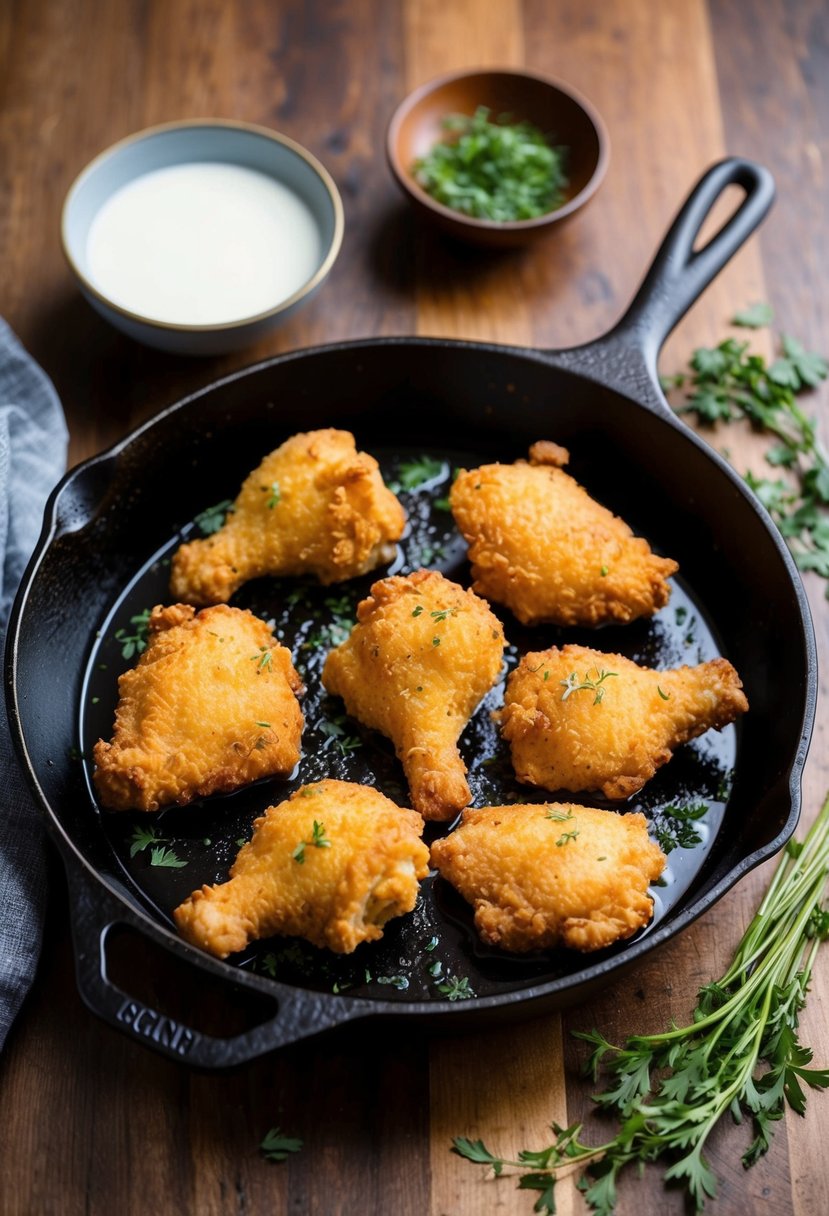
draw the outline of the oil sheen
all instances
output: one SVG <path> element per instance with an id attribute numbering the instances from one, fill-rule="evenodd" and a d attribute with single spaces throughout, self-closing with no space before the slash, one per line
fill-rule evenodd
<path id="1" fill-rule="evenodd" d="M 90 227 L 87 246 L 87 271 L 92 284 L 111 301 L 136 314 L 159 321 L 183 325 L 213 325 L 233 322 L 265 312 L 285 301 L 311 278 L 320 264 L 321 237 L 310 209 L 291 189 L 258 171 L 225 163 L 190 163 L 154 170 L 121 187 L 101 206 Z"/>

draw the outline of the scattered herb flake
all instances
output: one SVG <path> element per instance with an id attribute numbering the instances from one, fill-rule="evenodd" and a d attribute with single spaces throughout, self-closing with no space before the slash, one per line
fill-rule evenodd
<path id="1" fill-rule="evenodd" d="M 134 628 L 134 633 L 128 634 L 124 628 L 117 629 L 114 636 L 121 646 L 122 650 L 122 657 L 127 661 L 136 655 L 140 655 L 146 648 L 148 639 L 149 621 L 152 610 L 148 608 L 130 618 L 130 623 Z"/>
<path id="2" fill-rule="evenodd" d="M 415 491 L 444 473 L 446 469 L 445 462 L 423 454 L 419 459 L 401 464 L 399 468 L 399 487 L 406 491 Z"/>
<path id="3" fill-rule="evenodd" d="M 259 968 L 272 979 L 276 978 L 277 972 L 278 961 L 275 954 L 269 952 L 259 960 Z"/>
<path id="4" fill-rule="evenodd" d="M 151 825 L 147 827 L 140 825 L 134 828 L 132 836 L 130 840 L 130 858 L 134 857 L 151 845 L 161 843 L 169 843 L 168 840 L 158 835 L 157 829 Z"/>
<path id="5" fill-rule="evenodd" d="M 564 833 L 556 840 L 556 846 L 560 847 L 568 844 L 572 840 L 577 839 L 580 833 L 578 828 L 576 828 Z"/>
<path id="6" fill-rule="evenodd" d="M 437 986 L 439 992 L 448 998 L 450 1002 L 474 998 L 477 994 L 471 989 L 468 977 L 462 978 L 447 976 L 446 980 Z"/>
<path id="7" fill-rule="evenodd" d="M 393 975 L 391 976 L 377 976 L 376 983 L 383 985 L 390 985 L 401 991 L 408 989 L 409 985 L 409 981 L 405 976 L 399 975 Z"/>
<path id="8" fill-rule="evenodd" d="M 268 670 L 272 669 L 272 659 L 271 648 L 263 646 L 259 648 L 258 652 L 250 657 L 251 661 L 255 661 L 257 665 L 257 672 L 264 670 Z"/>
<path id="9" fill-rule="evenodd" d="M 661 808 L 654 812 L 653 826 L 656 839 L 664 854 L 668 854 L 678 847 L 685 848 L 693 848 L 702 843 L 702 837 L 693 824 L 702 819 L 709 810 L 708 804 L 704 802 L 693 802 L 685 805 L 673 804 Z"/>
<path id="10" fill-rule="evenodd" d="M 571 808 L 559 808 L 551 806 L 545 815 L 545 819 L 551 820 L 557 822 L 565 822 L 573 819 L 573 812 Z"/>
<path id="11" fill-rule="evenodd" d="M 159 846 L 151 849 L 150 865 L 154 867 L 183 868 L 187 866 L 188 862 L 179 859 L 173 850 Z"/>
<path id="12" fill-rule="evenodd" d="M 303 1147 L 303 1141 L 298 1138 L 286 1136 L 279 1127 L 273 1127 L 267 1132 L 260 1145 L 260 1151 L 266 1160 L 273 1163 L 279 1163 L 284 1161 L 292 1154 L 299 1152 Z"/>
<path id="13" fill-rule="evenodd" d="M 306 847 L 324 848 L 328 848 L 332 847 L 332 843 L 325 835 L 325 831 L 324 824 L 314 819 L 313 824 L 311 841 L 303 840 L 298 843 L 294 849 L 291 855 L 294 860 L 300 864 L 304 864 L 306 857 Z"/>
<path id="14" fill-rule="evenodd" d="M 223 525 L 228 514 L 233 513 L 235 508 L 232 500 L 224 500 L 212 506 L 207 508 L 195 516 L 194 521 L 204 535 L 216 534 Z"/>
<path id="15" fill-rule="evenodd" d="M 272 509 L 277 506 L 281 499 L 281 490 L 278 482 L 274 481 L 271 485 L 269 491 L 269 496 L 266 504 L 268 509 Z"/>
<path id="16" fill-rule="evenodd" d="M 741 327 L 755 329 L 769 326 L 773 319 L 773 310 L 770 304 L 763 302 L 758 302 L 736 313 L 732 319 L 732 324 Z"/>

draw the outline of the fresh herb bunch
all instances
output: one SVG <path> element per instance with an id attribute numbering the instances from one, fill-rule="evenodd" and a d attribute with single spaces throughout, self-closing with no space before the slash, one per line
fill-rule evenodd
<path id="1" fill-rule="evenodd" d="M 775 435 L 778 441 L 765 455 L 770 466 L 789 470 L 792 478 L 760 478 L 749 472 L 744 477 L 775 520 L 801 570 L 812 570 L 829 580 L 829 456 L 818 438 L 816 421 L 804 413 L 797 398 L 805 391 L 816 387 L 829 373 L 827 360 L 806 350 L 799 341 L 782 334 L 780 356 L 769 365 L 761 355 L 750 353 L 749 343 L 728 338 L 715 347 L 695 349 L 690 364 L 691 371 L 663 379 L 664 389 L 685 389 L 688 395 L 675 408 L 680 412 L 693 412 L 703 424 L 711 425 L 746 417 L 755 429 Z M 772 321 L 770 306 L 758 304 L 735 315 L 733 323 L 755 329 Z"/>
<path id="2" fill-rule="evenodd" d="M 749 1116 L 756 1136 L 741 1160 L 747 1169 L 768 1150 L 775 1123 L 784 1116 L 786 1103 L 801 1116 L 805 1111 L 804 1085 L 829 1088 L 829 1069 L 809 1068 L 813 1052 L 798 1041 L 798 1027 L 818 949 L 829 936 L 829 911 L 823 905 L 829 873 L 829 795 L 803 843 L 790 842 L 762 902 L 741 941 L 725 976 L 701 989 L 691 1024 L 658 1034 L 633 1036 L 621 1047 L 613 1046 L 598 1032 L 576 1034 L 595 1048 L 585 1068 L 595 1079 L 604 1071 L 609 1086 L 595 1097 L 597 1104 L 621 1118 L 614 1137 L 596 1146 L 581 1141 L 582 1124 L 564 1128 L 552 1123 L 555 1140 L 541 1151 L 522 1150 L 514 1161 L 492 1154 L 481 1140 L 455 1138 L 452 1151 L 475 1163 L 487 1165 L 497 1177 L 507 1170 L 519 1173 L 518 1187 L 539 1192 L 533 1211 L 552 1216 L 556 1176 L 583 1168 L 578 1184 L 590 1208 L 601 1216 L 615 1212 L 617 1178 L 628 1164 L 667 1161 L 664 1178 L 681 1182 L 699 1212 L 718 1187 L 703 1152 L 711 1131 L 727 1113 L 738 1123 Z"/>
<path id="3" fill-rule="evenodd" d="M 471 118 L 465 115 L 448 115 L 442 125 L 454 138 L 436 144 L 427 155 L 414 163 L 413 169 L 417 182 L 439 203 L 471 217 L 502 222 L 532 219 L 562 206 L 567 182 L 563 167 L 567 149 L 552 146 L 539 129 L 527 122 L 513 123 L 491 121 L 489 108 L 480 106 Z"/>

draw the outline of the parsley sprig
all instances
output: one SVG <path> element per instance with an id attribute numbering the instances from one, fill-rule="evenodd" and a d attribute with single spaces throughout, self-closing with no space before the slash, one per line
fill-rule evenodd
<path id="1" fill-rule="evenodd" d="M 507 1170 L 520 1173 L 518 1186 L 540 1192 L 534 1211 L 553 1214 L 556 1175 L 584 1167 L 578 1184 L 590 1208 L 601 1216 L 615 1212 L 617 1178 L 628 1165 L 659 1161 L 667 1165 L 664 1178 L 681 1183 L 698 1211 L 717 1193 L 717 1180 L 704 1155 L 709 1135 L 727 1113 L 737 1122 L 751 1118 L 756 1136 L 741 1159 L 747 1169 L 768 1150 L 775 1124 L 783 1117 L 787 1103 L 797 1114 L 805 1114 L 805 1087 L 829 1088 L 829 1068 L 811 1068 L 812 1051 L 798 1039 L 799 1022 L 819 946 L 829 935 L 829 910 L 823 905 L 829 876 L 829 795 L 802 844 L 791 841 L 724 977 L 701 988 L 691 1022 L 654 1035 L 636 1035 L 617 1048 L 596 1031 L 576 1034 L 594 1047 L 585 1069 L 596 1079 L 603 1073 L 609 1083 L 594 1100 L 620 1119 L 615 1137 L 595 1146 L 581 1140 L 582 1124 L 564 1128 L 552 1123 L 554 1142 L 539 1151 L 523 1150 L 511 1161 L 491 1153 L 481 1140 L 455 1138 L 452 1150 L 468 1160 L 489 1167 L 497 1177 Z"/>
<path id="2" fill-rule="evenodd" d="M 829 375 L 829 365 L 823 357 L 809 351 L 796 339 L 782 334 L 780 356 L 768 365 L 764 357 L 749 351 L 749 342 L 728 338 L 715 347 L 694 350 L 689 372 L 666 378 L 663 387 L 684 389 L 687 395 L 675 408 L 680 412 L 693 412 L 701 423 L 709 425 L 746 418 L 755 429 L 774 436 L 777 441 L 766 453 L 766 461 L 774 468 L 788 470 L 789 477 L 765 478 L 746 472 L 745 479 L 776 522 L 801 570 L 812 570 L 829 580 L 829 455 L 817 435 L 817 422 L 803 411 L 798 399 L 805 391 L 816 387 Z M 734 323 L 755 328 L 772 320 L 769 306 L 755 305 L 734 317 Z"/>
<path id="3" fill-rule="evenodd" d="M 502 222 L 530 219 L 550 212 L 563 204 L 567 180 L 563 168 L 566 149 L 552 146 L 541 130 L 527 122 L 509 123 L 507 115 L 493 122 L 488 107 L 479 106 L 472 117 L 458 114 L 448 115 L 442 123 L 450 139 L 435 144 L 428 154 L 414 163 L 413 171 L 419 184 L 441 204 L 469 216 Z"/>

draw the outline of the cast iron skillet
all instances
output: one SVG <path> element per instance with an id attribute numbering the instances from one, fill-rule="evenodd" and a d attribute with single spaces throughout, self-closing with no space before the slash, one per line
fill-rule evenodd
<path id="1" fill-rule="evenodd" d="M 468 1017 L 493 1018 L 548 1009 L 585 998 L 704 912 L 747 871 L 777 851 L 793 831 L 799 814 L 800 780 L 814 716 L 816 659 L 811 621 L 799 577 L 774 525 L 733 470 L 672 415 L 657 384 L 656 355 L 667 333 L 762 219 L 773 199 L 773 180 L 765 168 L 729 159 L 708 171 L 685 203 L 628 312 L 610 334 L 573 350 L 545 352 L 460 342 L 403 338 L 358 341 L 285 355 L 232 375 L 167 409 L 118 445 L 68 474 L 49 500 L 43 533 L 15 604 L 9 631 L 7 691 L 10 717 L 21 757 L 67 866 L 79 987 L 86 1003 L 102 1017 L 171 1057 L 210 1067 L 230 1065 L 354 1019 L 395 1015 L 457 1027 Z M 426 454 L 438 460 L 426 485 L 404 495 L 413 522 L 394 568 L 433 565 L 468 583 L 463 545 L 436 499 L 447 492 L 452 465 L 519 457 L 540 437 L 568 446 L 574 475 L 682 567 L 670 605 L 653 620 L 600 631 L 522 630 L 504 613 L 512 664 L 520 651 L 572 639 L 665 667 L 722 653 L 733 661 L 744 681 L 752 710 L 738 726 L 684 748 L 634 802 L 650 816 L 654 831 L 679 826 L 666 807 L 708 806 L 669 858 L 668 884 L 657 890 L 654 923 L 632 940 L 591 957 L 564 951 L 523 959 L 484 950 L 472 932 L 469 910 L 440 880 L 426 881 L 416 914 L 391 923 L 382 942 L 342 959 L 279 939 L 253 947 L 232 965 L 216 961 L 180 941 L 171 929 L 170 911 L 194 886 L 222 879 L 254 816 L 303 782 L 326 774 L 371 782 L 405 803 L 402 773 L 386 741 L 342 717 L 342 704 L 324 696 L 317 679 L 323 656 L 373 578 L 323 590 L 295 580 L 258 580 L 234 600 L 276 620 L 308 684 L 303 760 L 292 781 L 268 781 L 156 817 L 102 814 L 95 803 L 86 762 L 76 757 L 111 729 L 118 671 L 129 665 L 114 634 L 150 604 L 165 599 L 168 555 L 210 503 L 233 497 L 247 470 L 291 432 L 325 425 L 348 426 L 394 479 L 402 463 Z M 272 998 L 277 1011 L 253 1029 L 228 1039 L 206 1035 L 162 1015 L 116 985 L 106 971 L 105 940 L 115 925 L 128 925 L 203 972 Z M 501 695 L 494 691 L 461 740 L 476 803 L 550 797 L 516 785 L 487 713 Z M 704 249 L 693 249 L 703 221 L 727 186 L 737 183 L 746 193 L 738 210 Z M 135 830 L 150 822 L 163 843 L 130 853 Z M 170 849 L 187 867 L 151 865 L 152 847 Z"/>

